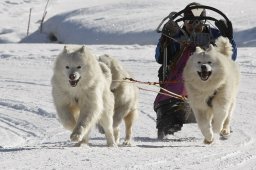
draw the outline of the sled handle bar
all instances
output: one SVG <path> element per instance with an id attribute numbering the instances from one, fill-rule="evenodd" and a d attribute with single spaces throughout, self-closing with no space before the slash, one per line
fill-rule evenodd
<path id="1" fill-rule="evenodd" d="M 206 16 L 192 17 L 183 17 L 180 15 L 188 10 L 190 10 L 200 8 L 207 9 L 211 10 L 217 13 L 223 17 L 226 21 L 226 22 L 230 22 L 230 21 L 224 13 L 217 9 L 209 6 L 199 5 L 198 6 L 194 6 L 186 8 L 178 12 L 171 12 L 168 16 L 163 19 L 159 25 L 156 30 L 157 33 L 161 33 L 160 27 L 162 26 L 165 21 L 165 20 L 169 19 L 174 21 L 178 16 L 181 16 L 181 18 L 177 19 L 175 22 L 177 23 L 181 21 L 190 20 L 206 20 L 219 21 L 215 18 Z"/>
<path id="2" fill-rule="evenodd" d="M 219 10 L 215 8 L 209 6 L 199 5 L 198 6 L 194 6 L 186 8 L 178 12 L 171 17 L 173 18 L 169 18 L 173 20 L 179 16 L 183 13 L 187 11 L 188 10 L 196 9 L 199 8 L 208 9 L 213 11 L 219 14 L 228 22 L 229 20 L 225 14 Z M 189 18 L 183 17 L 183 21 L 184 20 Z M 212 20 L 216 20 L 215 18 Z"/>

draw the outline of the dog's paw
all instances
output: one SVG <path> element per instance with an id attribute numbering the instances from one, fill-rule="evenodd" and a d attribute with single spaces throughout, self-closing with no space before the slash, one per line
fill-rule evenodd
<path id="1" fill-rule="evenodd" d="M 221 138 L 223 139 L 227 139 L 230 135 L 230 131 L 227 129 L 222 129 L 220 133 Z"/>
<path id="2" fill-rule="evenodd" d="M 118 137 L 115 141 L 115 144 L 118 145 L 119 145 L 120 139 Z"/>
<path id="3" fill-rule="evenodd" d="M 130 140 L 125 140 L 122 145 L 125 146 L 132 146 L 132 144 Z"/>
<path id="4" fill-rule="evenodd" d="M 83 131 L 84 133 L 84 128 L 81 126 L 77 126 L 73 131 L 71 135 L 70 136 L 71 141 L 76 142 L 82 141 L 83 139 L 84 134 Z"/>
<path id="5" fill-rule="evenodd" d="M 110 147 L 117 148 L 119 146 L 115 143 L 110 143 L 112 144 L 107 144 L 109 148 Z"/>
<path id="6" fill-rule="evenodd" d="M 74 144 L 74 147 L 81 147 L 81 146 L 85 147 L 89 147 L 88 142 L 87 140 L 83 139 L 82 140 Z"/>
<path id="7" fill-rule="evenodd" d="M 212 144 L 214 140 L 213 139 L 211 140 L 204 139 L 204 144 Z"/>
<path id="8" fill-rule="evenodd" d="M 83 137 L 81 133 L 75 132 L 73 132 L 70 136 L 71 141 L 76 142 L 77 142 L 81 141 Z"/>

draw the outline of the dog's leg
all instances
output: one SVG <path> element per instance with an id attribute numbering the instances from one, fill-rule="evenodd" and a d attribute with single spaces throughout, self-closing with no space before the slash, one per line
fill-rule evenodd
<path id="1" fill-rule="evenodd" d="M 80 113 L 78 108 L 74 106 L 70 106 L 67 104 L 56 104 L 56 108 L 58 116 L 60 120 L 64 127 L 65 128 L 72 131 L 74 128 L 76 124 L 75 115 Z"/>
<path id="2" fill-rule="evenodd" d="M 103 127 L 105 134 L 107 142 L 107 145 L 110 147 L 115 147 L 117 146 L 114 140 L 113 129 L 113 118 L 104 113 L 103 114 L 103 115 L 100 121 L 99 122 L 102 127 Z"/>
<path id="3" fill-rule="evenodd" d="M 94 124 L 95 125 L 98 119 L 100 113 L 100 109 L 96 107 L 93 108 L 97 108 L 94 111 L 85 109 L 87 108 L 85 107 L 87 106 L 83 106 L 81 109 L 79 117 L 75 127 L 70 137 L 71 140 L 73 141 L 77 141 L 77 142 L 82 140 L 83 136 L 88 133 L 88 132 Z M 88 108 L 90 107 L 86 107 Z"/>
<path id="4" fill-rule="evenodd" d="M 119 144 L 120 137 L 120 133 L 119 126 L 123 118 L 123 113 L 122 115 L 119 111 L 115 111 L 115 113 L 113 117 L 113 127 L 115 140 L 116 144 Z"/>
<path id="5" fill-rule="evenodd" d="M 222 130 L 220 132 L 220 136 L 226 139 L 229 137 L 230 133 L 230 115 L 227 115 L 229 116 L 225 119 Z"/>
<path id="6" fill-rule="evenodd" d="M 220 133 L 223 127 L 224 122 L 227 117 L 228 117 L 229 111 L 229 107 L 221 105 L 217 105 L 215 106 L 214 107 L 214 113 L 212 125 L 213 127 L 213 131 L 216 133 Z"/>
<path id="7" fill-rule="evenodd" d="M 213 141 L 213 134 L 211 125 L 212 117 L 212 113 L 210 112 L 206 112 L 198 111 L 194 109 L 193 108 L 197 121 L 198 125 L 204 137 L 205 137 L 204 142 L 206 144 L 211 144 Z"/>
<path id="8" fill-rule="evenodd" d="M 125 128 L 126 126 L 126 131 L 125 142 L 124 140 L 123 145 L 130 146 L 131 146 L 131 140 L 132 132 L 132 128 L 134 121 L 135 117 L 137 114 L 137 110 L 133 110 L 135 111 L 131 111 L 125 118 L 124 116 Z"/>
<path id="9" fill-rule="evenodd" d="M 120 131 L 119 126 L 114 126 L 116 127 L 113 127 L 114 134 L 115 142 L 118 146 L 120 139 Z"/>
<path id="10" fill-rule="evenodd" d="M 233 108 L 234 108 L 234 104 L 235 103 L 231 104 L 228 115 L 224 122 L 222 130 L 221 129 L 220 134 L 224 139 L 225 137 L 225 139 L 229 137 L 230 133 L 230 122 L 232 114 Z"/>
<path id="11" fill-rule="evenodd" d="M 89 136 L 91 130 L 89 130 L 88 133 L 85 134 L 82 140 L 77 143 L 73 146 L 78 147 L 79 147 L 84 144 L 88 146 Z"/>

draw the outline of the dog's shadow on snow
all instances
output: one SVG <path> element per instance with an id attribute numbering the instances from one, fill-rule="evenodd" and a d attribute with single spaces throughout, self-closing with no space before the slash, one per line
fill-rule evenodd
<path id="1" fill-rule="evenodd" d="M 201 141 L 202 140 L 194 137 L 177 138 L 167 139 L 160 140 L 156 138 L 144 137 L 135 137 L 134 140 L 137 144 L 136 146 L 138 147 L 145 148 L 157 148 L 174 147 L 205 147 L 205 145 L 195 144 L 194 145 L 195 141 L 197 143 Z M 163 145 L 154 145 L 154 143 L 158 143 Z M 151 143 L 149 144 L 139 144 L 141 143 Z M 180 146 L 179 144 L 180 142 Z M 166 145 L 167 144 L 169 145 Z"/>
<path id="2" fill-rule="evenodd" d="M 174 137 L 171 139 L 166 139 L 160 140 L 156 138 L 146 137 L 134 137 L 132 142 L 132 146 L 123 146 L 122 144 L 123 138 L 120 139 L 120 145 L 117 147 L 132 147 L 151 148 L 156 148 L 175 147 L 207 147 L 201 143 L 202 139 L 197 138 L 193 137 L 183 137 L 185 138 Z M 89 145 L 89 147 L 106 147 L 106 145 L 94 144 L 92 141 Z M 90 141 L 97 140 L 107 140 L 103 137 L 98 137 L 94 138 L 91 138 Z M 203 145 L 200 145 L 201 144 Z"/>
<path id="3" fill-rule="evenodd" d="M 146 137 L 134 137 L 132 142 L 132 146 L 129 147 L 133 147 L 150 148 L 156 148 L 175 147 L 207 147 L 201 143 L 202 139 L 197 138 L 193 137 L 184 137 L 182 138 L 178 137 L 174 137 L 170 139 L 166 139 L 160 140 L 156 138 Z M 104 141 L 106 140 L 105 137 L 96 137 L 94 138 L 90 138 L 89 143 L 89 147 L 108 147 L 104 144 L 96 144 L 92 141 L 99 141 L 97 140 Z M 125 139 L 121 137 L 119 146 L 117 147 L 128 147 L 122 145 L 122 141 Z"/>

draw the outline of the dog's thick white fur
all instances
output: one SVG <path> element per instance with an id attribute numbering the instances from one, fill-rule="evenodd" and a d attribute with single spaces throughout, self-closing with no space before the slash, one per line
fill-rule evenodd
<path id="1" fill-rule="evenodd" d="M 125 139 L 123 143 L 125 145 L 131 145 L 132 127 L 137 116 L 138 112 L 137 108 L 138 106 L 138 88 L 132 83 L 122 82 L 124 78 L 131 78 L 131 75 L 126 71 L 118 60 L 111 56 L 107 55 L 103 55 L 99 57 L 99 61 L 104 63 L 111 69 L 112 77 L 113 80 L 111 85 L 111 89 L 113 93 L 115 98 L 115 102 L 114 113 L 113 122 L 114 134 L 116 143 L 119 143 L 119 126 L 122 120 L 124 120 L 126 129 L 126 134 Z"/>
<path id="2" fill-rule="evenodd" d="M 84 46 L 78 48 L 70 47 L 69 48 L 65 46 L 63 50 L 56 59 L 53 77 L 52 78 L 52 95 L 59 119 L 65 128 L 72 131 L 70 138 L 72 141 L 79 142 L 75 145 L 79 146 L 83 143 L 88 144 L 90 129 L 97 123 L 103 127 L 105 134 L 108 146 L 116 146 L 114 139 L 113 130 L 114 97 L 110 89 L 112 78 L 110 69 L 102 63 L 100 64 L 95 56 L 91 53 L 89 49 Z"/>
<path id="3" fill-rule="evenodd" d="M 216 47 L 210 45 L 208 49 L 204 50 L 197 46 L 195 52 L 189 59 L 184 69 L 183 74 L 185 86 L 188 94 L 188 98 L 191 106 L 196 118 L 199 127 L 202 133 L 205 138 L 203 143 L 209 144 L 213 142 L 214 138 L 214 133 L 220 133 L 220 135 L 224 137 L 228 137 L 230 133 L 230 124 L 232 112 L 233 108 L 234 108 L 240 79 L 240 75 L 239 66 L 231 59 L 232 51 L 232 47 L 228 39 L 223 37 L 219 37 L 216 41 Z"/>

